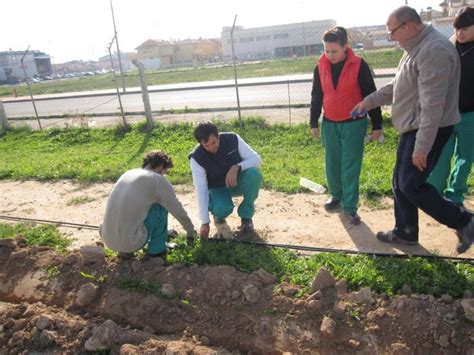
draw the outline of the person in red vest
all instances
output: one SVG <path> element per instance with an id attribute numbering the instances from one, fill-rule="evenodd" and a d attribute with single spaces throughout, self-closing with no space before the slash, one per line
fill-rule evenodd
<path id="1" fill-rule="evenodd" d="M 322 127 L 322 139 L 325 150 L 325 159 L 327 183 L 329 192 L 331 196 L 324 205 L 325 209 L 330 212 L 337 211 L 341 208 L 351 224 L 356 225 L 360 224 L 361 219 L 357 213 L 359 198 L 359 178 L 361 170 L 364 146 L 364 140 L 367 129 L 367 113 L 370 117 L 372 125 L 372 131 L 370 139 L 379 141 L 382 137 L 382 115 L 379 107 L 367 112 L 363 112 L 354 117 L 351 111 L 353 107 L 365 97 L 376 90 L 375 84 L 368 64 L 360 57 L 356 55 L 348 45 L 347 31 L 342 27 L 335 27 L 325 32 L 323 37 L 324 47 L 324 52 L 314 70 L 313 83 L 311 95 L 310 118 L 311 134 L 315 139 L 319 138 L 318 118 L 323 110 Z"/>

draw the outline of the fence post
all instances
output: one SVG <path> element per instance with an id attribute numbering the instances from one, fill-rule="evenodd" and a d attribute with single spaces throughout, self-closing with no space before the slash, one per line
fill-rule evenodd
<path id="1" fill-rule="evenodd" d="M 154 127 L 154 122 L 152 116 L 150 103 L 148 90 L 144 73 L 144 65 L 138 60 L 133 58 L 132 62 L 137 68 L 139 72 L 139 75 L 142 92 L 142 97 L 144 105 L 147 122 L 147 126 L 149 131 L 151 131 Z"/>
<path id="2" fill-rule="evenodd" d="M 4 108 L 2 101 L 0 101 L 0 121 L 2 130 L 6 131 L 9 130 L 9 126 Z"/>
<path id="3" fill-rule="evenodd" d="M 125 117 L 119 89 L 117 81 L 117 77 L 116 74 L 112 55 L 111 50 L 113 43 L 116 39 L 115 35 L 108 47 L 109 56 L 113 73 L 114 79 L 116 85 L 116 89 L 117 95 L 119 102 L 121 113 L 122 118 L 124 126 L 126 127 L 128 126 Z"/>
<path id="4" fill-rule="evenodd" d="M 289 79 L 287 79 L 287 83 L 288 99 L 289 116 L 289 125 L 291 125 L 291 105 L 290 88 L 290 83 Z"/>
<path id="5" fill-rule="evenodd" d="M 28 78 L 25 68 L 24 63 L 24 59 L 27 54 L 29 50 L 30 46 L 28 46 L 22 57 L 20 61 L 24 75 L 25 80 L 31 99 L 37 120 L 38 121 L 39 129 L 42 130 L 41 122 L 40 121 L 36 106 L 31 89 Z"/>
<path id="6" fill-rule="evenodd" d="M 238 115 L 239 123 L 240 128 L 242 128 L 241 111 L 239 95 L 236 66 L 235 59 L 234 43 L 234 39 L 233 34 L 237 17 L 237 15 L 235 15 L 234 21 L 231 32 L 231 44 L 233 64 L 234 78 L 235 82 L 236 92 L 238 111 Z"/>

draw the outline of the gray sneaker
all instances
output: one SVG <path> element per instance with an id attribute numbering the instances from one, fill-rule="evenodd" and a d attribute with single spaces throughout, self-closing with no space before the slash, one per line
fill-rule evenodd
<path id="1" fill-rule="evenodd" d="M 240 229 L 242 233 L 250 233 L 254 231 L 254 227 L 252 219 L 241 218 L 241 224 Z"/>
<path id="2" fill-rule="evenodd" d="M 474 241 L 474 217 L 471 217 L 471 218 L 469 222 L 466 226 L 456 232 L 459 240 L 456 249 L 458 253 L 462 253 L 466 252 Z"/>
<path id="3" fill-rule="evenodd" d="M 354 225 L 358 225 L 361 223 L 361 219 L 357 212 L 345 212 L 346 217 L 349 219 L 350 224 Z"/>

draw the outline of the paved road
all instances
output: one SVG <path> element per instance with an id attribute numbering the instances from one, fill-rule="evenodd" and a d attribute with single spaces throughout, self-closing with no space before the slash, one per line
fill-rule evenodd
<path id="1" fill-rule="evenodd" d="M 149 88 L 152 111 L 187 109 L 221 108 L 236 107 L 236 92 L 235 87 L 228 87 L 234 84 L 232 80 L 155 86 Z M 242 107 L 262 107 L 275 105 L 302 104 L 308 104 L 310 100 L 311 82 L 311 76 L 305 75 L 293 75 L 293 76 L 245 79 L 238 82 L 243 85 L 239 89 L 240 102 Z M 68 114 L 72 115 L 116 113 L 120 112 L 117 96 L 113 90 L 103 90 L 86 93 L 73 93 L 44 96 L 38 96 L 35 101 L 38 113 L 42 117 Z M 5 110 L 8 118 L 31 117 L 35 116 L 32 103 L 24 98 L 16 99 L 4 100 Z M 136 88 L 130 88 L 121 97 L 125 112 L 140 112 L 144 110 L 140 90 Z M 377 78 L 376 83 L 378 87 L 387 82 L 390 78 Z"/>

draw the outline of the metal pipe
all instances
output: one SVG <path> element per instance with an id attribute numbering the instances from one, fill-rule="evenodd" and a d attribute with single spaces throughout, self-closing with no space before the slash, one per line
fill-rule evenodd
<path id="1" fill-rule="evenodd" d="M 120 52 L 118 38 L 117 33 L 115 20 L 113 7 L 112 0 L 110 0 L 110 3 L 112 16 L 114 31 L 114 35 L 116 42 L 117 53 L 118 57 L 119 65 L 121 76 L 123 91 L 124 92 L 126 92 L 126 88 L 124 80 L 123 68 L 121 58 L 121 54 Z"/>
<path id="2" fill-rule="evenodd" d="M 108 47 L 109 57 L 110 57 L 113 74 L 116 88 L 116 90 L 119 102 L 121 113 L 122 118 L 124 126 L 127 126 L 127 122 L 126 122 L 122 103 L 116 75 L 114 66 L 113 59 L 111 52 L 111 48 L 113 44 L 114 40 L 116 40 L 116 39 L 115 35 Z"/>
<path id="3" fill-rule="evenodd" d="M 231 44 L 233 64 L 234 78 L 235 82 L 236 94 L 238 110 L 238 116 L 240 128 L 242 128 L 241 112 L 239 94 L 236 66 L 235 60 L 234 41 L 233 34 L 237 17 L 237 13 L 235 16 L 233 25 L 231 31 Z"/>

